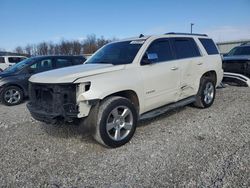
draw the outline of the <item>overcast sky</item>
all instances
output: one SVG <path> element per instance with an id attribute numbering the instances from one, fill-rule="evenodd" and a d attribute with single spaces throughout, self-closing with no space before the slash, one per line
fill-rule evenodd
<path id="1" fill-rule="evenodd" d="M 190 32 L 190 23 L 194 23 L 193 29 L 195 33 L 207 33 L 216 41 L 222 41 L 244 39 L 250 39 L 250 0 L 189 0 L 187 1 L 181 0 L 170 1 L 164 0 L 69 0 L 0 0 L 0 48 L 8 50 L 12 50 L 18 45 L 23 46 L 44 41 L 58 42 L 62 39 L 70 40 L 75 39 L 83 40 L 89 34 L 96 34 L 98 37 L 103 36 L 106 38 L 124 38 L 138 35 L 142 33 L 146 35 L 155 34 L 160 34 L 173 31 L 178 32 Z"/>

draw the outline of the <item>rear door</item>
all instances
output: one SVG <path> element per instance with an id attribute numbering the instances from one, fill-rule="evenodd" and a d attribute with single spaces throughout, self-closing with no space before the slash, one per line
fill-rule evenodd
<path id="1" fill-rule="evenodd" d="M 196 43 L 193 38 L 189 37 L 174 37 L 176 38 L 171 38 L 171 43 L 173 47 L 174 51 L 175 57 L 178 61 L 180 69 L 180 84 L 178 100 L 194 95 L 197 92 L 195 86 L 197 79 L 200 78 L 203 63 L 200 51 Z"/>
<path id="2" fill-rule="evenodd" d="M 180 71 L 178 62 L 174 58 L 174 56 L 168 39 L 158 39 L 151 43 L 147 50 L 145 54 L 157 54 L 158 58 L 154 63 L 146 65 L 142 64 L 140 69 L 142 74 L 142 77 L 144 81 L 144 90 L 145 106 L 146 110 L 150 110 L 164 105 L 173 102 L 177 101 L 177 95 L 180 83 Z"/>

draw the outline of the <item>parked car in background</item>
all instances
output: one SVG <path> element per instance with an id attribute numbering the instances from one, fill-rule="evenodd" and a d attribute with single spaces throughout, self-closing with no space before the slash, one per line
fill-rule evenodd
<path id="1" fill-rule="evenodd" d="M 0 100 L 3 104 L 11 106 L 12 105 L 16 105 L 22 102 L 24 98 L 28 96 L 28 80 L 32 75 L 46 71 L 75 65 L 79 65 L 84 63 L 86 59 L 82 56 L 41 56 L 39 57 L 35 57 L 24 60 L 6 69 L 0 73 Z"/>
<path id="2" fill-rule="evenodd" d="M 136 129 L 138 119 L 147 119 L 163 113 L 171 109 L 193 103 L 196 107 L 203 108 L 208 108 L 213 104 L 216 93 L 216 88 L 222 80 L 223 74 L 221 57 L 216 46 L 211 38 L 206 35 L 200 34 L 168 33 L 163 35 L 134 38 L 108 44 L 103 47 L 94 54 L 86 61 L 84 66 L 78 66 L 51 71 L 34 75 L 29 79 L 30 83 L 29 96 L 30 94 L 30 100 L 27 106 L 33 117 L 38 120 L 48 123 L 56 123 L 62 121 L 82 120 L 91 130 L 95 139 L 100 143 L 109 147 L 118 147 L 130 141 Z"/>
<path id="3" fill-rule="evenodd" d="M 228 54 L 224 55 L 223 60 L 223 66 L 224 72 L 228 72 L 240 74 L 247 76 L 249 79 L 250 77 L 250 44 L 248 43 L 240 46 L 238 46 L 232 49 Z"/>
<path id="4" fill-rule="evenodd" d="M 0 72 L 2 72 L 2 71 L 10 66 L 11 66 L 27 58 L 28 57 L 22 56 L 0 56 Z"/>

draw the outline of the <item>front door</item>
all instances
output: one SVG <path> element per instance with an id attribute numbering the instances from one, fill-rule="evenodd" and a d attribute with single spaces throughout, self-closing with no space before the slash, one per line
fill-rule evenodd
<path id="1" fill-rule="evenodd" d="M 176 101 L 178 97 L 178 92 L 180 85 L 180 68 L 178 62 L 174 58 L 171 48 L 170 43 L 168 39 L 158 39 L 153 42 L 149 47 L 146 52 L 146 54 L 154 54 L 158 57 L 154 62 L 147 65 L 141 65 L 141 71 L 144 82 L 144 91 L 145 107 L 146 111 L 162 106 L 166 104 L 171 103 Z"/>

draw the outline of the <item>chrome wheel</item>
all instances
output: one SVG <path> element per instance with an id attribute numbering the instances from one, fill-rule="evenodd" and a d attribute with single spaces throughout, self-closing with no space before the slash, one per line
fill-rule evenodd
<path id="1" fill-rule="evenodd" d="M 21 93 L 17 90 L 14 89 L 11 89 L 7 90 L 4 94 L 4 99 L 7 103 L 11 104 L 15 104 L 19 102 L 21 98 Z"/>
<path id="2" fill-rule="evenodd" d="M 106 129 L 108 134 L 111 139 L 116 141 L 120 141 L 127 137 L 131 131 L 133 126 L 133 116 L 131 111 L 128 107 L 124 106 L 119 106 L 112 110 L 108 116 L 106 124 Z"/>
<path id="3" fill-rule="evenodd" d="M 212 83 L 211 82 L 207 82 L 206 86 L 204 90 L 204 101 L 206 104 L 210 104 L 213 100 L 215 91 L 214 93 L 214 87 Z"/>

